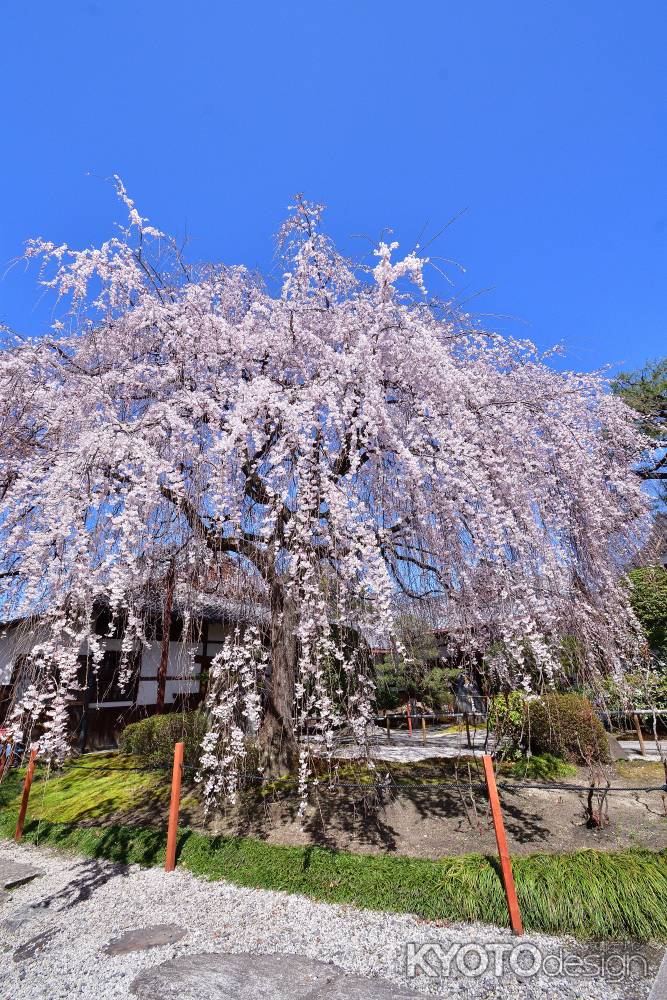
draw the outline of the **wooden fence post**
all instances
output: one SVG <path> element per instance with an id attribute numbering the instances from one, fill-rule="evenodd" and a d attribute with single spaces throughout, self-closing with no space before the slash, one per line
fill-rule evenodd
<path id="1" fill-rule="evenodd" d="M 22 838 L 30 791 L 34 773 L 35 761 L 37 754 L 37 747 L 31 751 L 27 769 L 24 781 L 22 797 L 20 809 L 16 827 L 14 839 L 18 843 Z"/>
<path id="2" fill-rule="evenodd" d="M 407 719 L 408 730 L 409 736 L 412 736 L 412 721 L 410 709 L 410 702 L 409 699 L 406 703 Z"/>
<path id="3" fill-rule="evenodd" d="M 468 748 L 472 748 L 473 745 L 471 741 L 471 737 L 469 717 L 468 713 L 464 713 L 464 719 L 466 731 L 467 740 L 467 744 Z"/>
<path id="4" fill-rule="evenodd" d="M 426 720 L 423 714 L 421 719 L 422 737 L 422 741 L 425 746 L 427 742 Z"/>
<path id="5" fill-rule="evenodd" d="M 165 871 L 169 872 L 175 870 L 176 860 L 176 853 L 182 770 L 184 746 L 184 742 L 179 742 L 174 745 L 174 755 L 172 777 L 172 782 L 166 852 Z"/>
<path id="6" fill-rule="evenodd" d="M 483 757 L 483 762 L 500 861 L 503 882 L 506 895 L 511 926 L 514 933 L 518 935 L 523 934 L 523 928 L 507 844 L 505 831 L 495 779 L 492 757 L 486 753 Z"/>
<path id="7" fill-rule="evenodd" d="M 633 713 L 633 718 L 640 746 L 640 752 L 642 756 L 645 756 L 646 754 L 645 744 L 641 728 L 639 717 L 636 713 Z"/>
<path id="8" fill-rule="evenodd" d="M 387 744 L 391 742 L 391 737 L 390 718 L 388 713 L 387 712 L 386 719 Z"/>

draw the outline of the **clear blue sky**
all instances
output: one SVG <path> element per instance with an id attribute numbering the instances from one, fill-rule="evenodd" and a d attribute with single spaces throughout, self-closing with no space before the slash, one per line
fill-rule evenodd
<path id="1" fill-rule="evenodd" d="M 191 255 L 270 268 L 273 235 L 295 190 L 328 204 L 328 229 L 347 249 L 360 254 L 363 245 L 349 237 L 361 231 L 375 238 L 388 225 L 407 249 L 426 224 L 431 234 L 464 208 L 467 212 L 432 249 L 465 265 L 466 275 L 455 278 L 461 298 L 492 287 L 473 302 L 478 312 L 509 314 L 501 328 L 533 338 L 542 346 L 564 339 L 572 367 L 590 368 L 608 361 L 635 366 L 667 349 L 667 5 L 662 1 L 557 0 L 374 2 L 355 0 L 241 3 L 156 0 L 34 0 L 1 6 L 3 212 L 0 218 L 0 264 L 10 261 L 33 234 L 80 246 L 109 237 L 120 212 L 105 177 L 119 172 L 141 211 L 164 230 L 193 236 Z M 32 277 L 15 268 L 0 280 L 0 320 L 24 332 L 39 333 L 47 318 Z M 433 291 L 444 292 L 444 282 L 435 273 L 427 279 Z"/>

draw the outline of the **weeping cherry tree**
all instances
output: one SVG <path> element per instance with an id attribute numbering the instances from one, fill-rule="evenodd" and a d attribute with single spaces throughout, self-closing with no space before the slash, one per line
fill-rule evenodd
<path id="1" fill-rule="evenodd" d="M 608 393 L 603 377 L 558 370 L 530 344 L 488 332 L 451 303 L 430 298 L 423 280 L 428 260 L 380 241 L 370 267 L 344 260 L 321 229 L 322 207 L 298 198 L 277 238 L 282 275 L 274 287 L 242 266 L 189 265 L 172 242 L 142 218 L 118 181 L 129 220 L 116 236 L 96 249 L 75 250 L 38 239 L 27 244 L 26 257 L 39 262 L 39 281 L 55 297 L 57 318 L 49 332 L 32 340 L 9 334 L 0 356 L 0 596 L 4 617 L 40 616 L 40 640 L 29 650 L 30 684 L 16 698 L 11 725 L 25 739 L 37 725 L 44 753 L 67 753 L 67 706 L 76 695 L 78 653 L 85 643 L 95 669 L 103 654 L 103 640 L 90 626 L 93 606 L 102 596 L 122 622 L 126 654 L 145 643 L 146 600 L 172 572 L 181 604 L 196 603 L 195 579 L 233 564 L 266 608 L 266 629 L 237 629 L 211 666 L 207 706 L 211 721 L 201 765 L 209 799 L 234 790 L 250 732 L 256 732 L 266 765 L 276 768 L 300 759 L 302 783 L 308 779 L 305 733 L 327 753 L 337 727 L 347 720 L 362 744 L 373 709 L 373 675 L 366 649 L 377 637 L 402 649 L 397 620 L 410 608 L 428 608 L 428 620 L 471 656 L 496 643 L 492 667 L 500 686 L 550 684 L 563 668 L 559 637 L 567 636 L 589 674 L 617 673 L 638 648 L 638 631 L 618 572 L 643 530 L 646 506 L 633 466 L 644 445 L 623 402 Z"/>

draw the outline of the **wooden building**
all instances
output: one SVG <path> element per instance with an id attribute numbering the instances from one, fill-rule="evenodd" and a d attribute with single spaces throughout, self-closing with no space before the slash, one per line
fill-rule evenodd
<path id="1" fill-rule="evenodd" d="M 130 660 L 131 671 L 129 684 L 121 686 L 119 673 L 121 657 L 122 635 L 118 629 L 108 636 L 111 617 L 108 610 L 101 606 L 96 609 L 95 633 L 103 638 L 104 656 L 102 663 L 94 671 L 85 643 L 80 650 L 80 692 L 71 706 L 72 739 L 82 749 L 114 747 L 120 732 L 126 725 L 155 713 L 158 706 L 159 671 L 163 647 L 161 615 L 156 614 L 147 631 L 149 641 L 132 654 Z M 209 664 L 221 649 L 226 635 L 251 622 L 262 627 L 265 610 L 261 607 L 219 601 L 200 608 L 185 634 L 183 617 L 177 606 L 172 612 L 166 671 L 163 682 L 164 711 L 186 710 L 198 707 L 205 698 Z M 44 630 L 38 619 L 32 621 L 20 620 L 0 625 L 0 726 L 30 680 L 28 652 L 43 636 Z"/>

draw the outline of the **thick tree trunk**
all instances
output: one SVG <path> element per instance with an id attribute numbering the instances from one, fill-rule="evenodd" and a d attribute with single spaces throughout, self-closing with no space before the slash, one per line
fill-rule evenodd
<path id="1" fill-rule="evenodd" d="M 283 585 L 278 581 L 274 581 L 271 587 L 271 674 L 268 685 L 264 715 L 259 734 L 259 739 L 264 765 L 271 773 L 283 773 L 295 767 L 298 755 L 293 718 L 298 649 L 298 641 L 296 636 L 297 618 L 296 609 L 291 599 L 285 595 Z"/>

